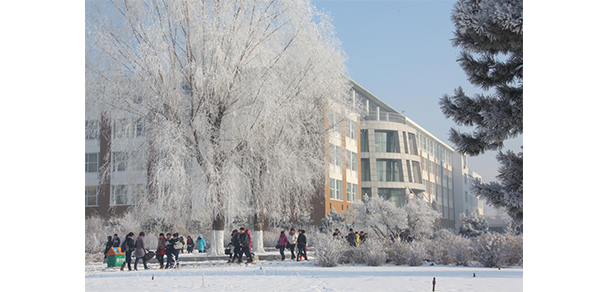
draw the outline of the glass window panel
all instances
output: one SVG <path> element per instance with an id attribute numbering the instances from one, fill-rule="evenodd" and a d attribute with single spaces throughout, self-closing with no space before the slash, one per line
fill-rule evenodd
<path id="1" fill-rule="evenodd" d="M 378 190 L 378 195 L 388 200 L 393 203 L 396 207 L 401 207 L 404 205 L 405 197 L 405 189 L 380 188 Z"/>
<path id="2" fill-rule="evenodd" d="M 92 140 L 99 139 L 100 126 L 99 121 L 93 120 L 87 120 L 86 123 L 86 133 L 85 135 L 87 140 Z"/>
<path id="3" fill-rule="evenodd" d="M 86 186 L 85 189 L 85 205 L 88 206 L 94 206 L 98 205 L 98 191 L 97 193 L 98 188 L 95 186 Z"/>
<path id="4" fill-rule="evenodd" d="M 362 181 L 370 181 L 370 163 L 369 159 L 361 159 L 361 169 Z"/>
<path id="5" fill-rule="evenodd" d="M 360 151 L 363 152 L 369 152 L 368 134 L 368 130 L 361 130 L 360 135 Z"/>

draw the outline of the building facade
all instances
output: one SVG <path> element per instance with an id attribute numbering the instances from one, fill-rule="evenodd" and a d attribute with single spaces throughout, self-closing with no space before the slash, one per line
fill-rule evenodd
<path id="1" fill-rule="evenodd" d="M 447 228 L 459 228 L 459 214 L 474 211 L 482 213 L 483 205 L 472 193 L 468 187 L 473 180 L 482 178 L 468 169 L 466 157 L 458 153 L 451 147 L 359 85 L 352 81 L 351 100 L 353 107 L 334 104 L 326 105 L 325 133 L 325 174 L 323 196 L 314 202 L 312 218 L 317 225 L 333 209 L 340 213 L 347 211 L 355 201 L 362 200 L 364 196 L 381 196 L 391 201 L 397 206 L 401 206 L 409 199 L 424 199 L 442 214 L 441 226 Z M 143 122 L 135 118 L 123 117 L 111 119 L 108 114 L 97 117 L 86 116 L 85 153 L 86 157 L 85 192 L 85 215 L 89 216 L 96 213 L 106 217 L 123 212 L 134 202 L 133 197 L 145 195 L 146 191 L 145 139 L 146 133 Z M 363 105 L 364 112 L 362 117 L 353 109 L 357 103 Z"/>
<path id="2" fill-rule="evenodd" d="M 353 202 L 361 200 L 361 195 L 360 188 L 361 184 L 360 161 L 360 115 L 353 110 L 356 103 L 355 94 L 352 90 L 351 102 L 353 107 L 349 107 L 337 104 L 326 104 L 325 129 L 327 129 L 325 136 L 325 183 L 323 204 L 317 204 L 314 202 L 313 216 L 314 223 L 320 224 L 322 219 L 333 209 L 340 213 L 347 211 Z"/>
<path id="3" fill-rule="evenodd" d="M 453 201 L 453 184 L 452 175 L 453 167 L 451 159 L 454 150 L 439 139 L 365 89 L 353 81 L 353 87 L 359 100 L 364 104 L 366 113 L 361 125 L 361 152 L 362 194 L 370 196 L 383 196 L 399 206 L 404 204 L 407 198 L 417 198 L 426 200 L 442 214 L 441 225 L 451 229 L 455 224 L 455 213 Z"/>
<path id="4" fill-rule="evenodd" d="M 99 116 L 86 116 L 85 129 L 85 162 L 86 166 L 85 177 L 85 215 L 90 216 L 96 213 L 104 217 L 122 213 L 134 202 L 135 197 L 145 195 L 146 181 L 146 170 L 144 145 L 146 145 L 144 124 L 142 120 L 128 116 L 111 119 L 109 114 L 103 114 Z"/>

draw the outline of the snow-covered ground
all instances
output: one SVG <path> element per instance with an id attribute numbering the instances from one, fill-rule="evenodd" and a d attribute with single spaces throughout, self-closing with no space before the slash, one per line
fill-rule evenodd
<path id="1" fill-rule="evenodd" d="M 379 267 L 372 267 L 361 265 L 350 265 L 327 268 L 317 267 L 311 262 L 266 262 L 262 261 L 252 265 L 227 264 L 221 261 L 186 263 L 180 269 L 168 270 L 159 270 L 158 265 L 154 265 L 147 271 L 140 266 L 140 271 L 119 271 L 117 267 L 107 269 L 101 264 L 86 264 L 85 283 L 86 291 L 176 291 L 180 289 L 196 289 L 200 291 L 355 291 L 432 291 L 432 279 L 436 277 L 436 291 L 461 291 L 482 292 L 523 291 L 523 271 L 522 267 L 499 269 L 476 267 L 437 266 L 426 265 L 418 267 L 388 265 Z"/>

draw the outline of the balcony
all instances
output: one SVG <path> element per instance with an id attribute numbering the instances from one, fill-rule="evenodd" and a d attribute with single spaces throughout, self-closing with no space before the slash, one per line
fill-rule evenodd
<path id="1" fill-rule="evenodd" d="M 385 121 L 399 123 L 403 124 L 407 124 L 404 116 L 400 114 L 388 112 L 371 112 L 363 118 L 365 119 L 363 120 L 370 121 Z"/>

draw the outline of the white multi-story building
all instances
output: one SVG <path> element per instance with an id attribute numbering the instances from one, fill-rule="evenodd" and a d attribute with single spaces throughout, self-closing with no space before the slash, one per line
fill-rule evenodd
<path id="1" fill-rule="evenodd" d="M 392 201 L 398 206 L 403 205 L 407 196 L 426 200 L 442 214 L 441 225 L 446 228 L 456 228 L 459 213 L 464 212 L 465 204 L 456 204 L 463 200 L 465 188 L 461 183 L 462 176 L 462 166 L 454 161 L 455 150 L 409 118 L 390 106 L 355 82 L 352 82 L 357 97 L 365 106 L 366 112 L 361 124 L 361 166 L 362 194 L 370 196 L 382 196 Z M 475 196 L 468 196 L 468 209 L 478 209 L 479 203 Z M 471 176 L 481 178 L 475 173 L 470 173 Z M 456 185 L 462 186 L 458 191 Z M 457 176 L 460 182 L 455 182 Z M 466 160 L 464 155 L 464 165 Z"/>

